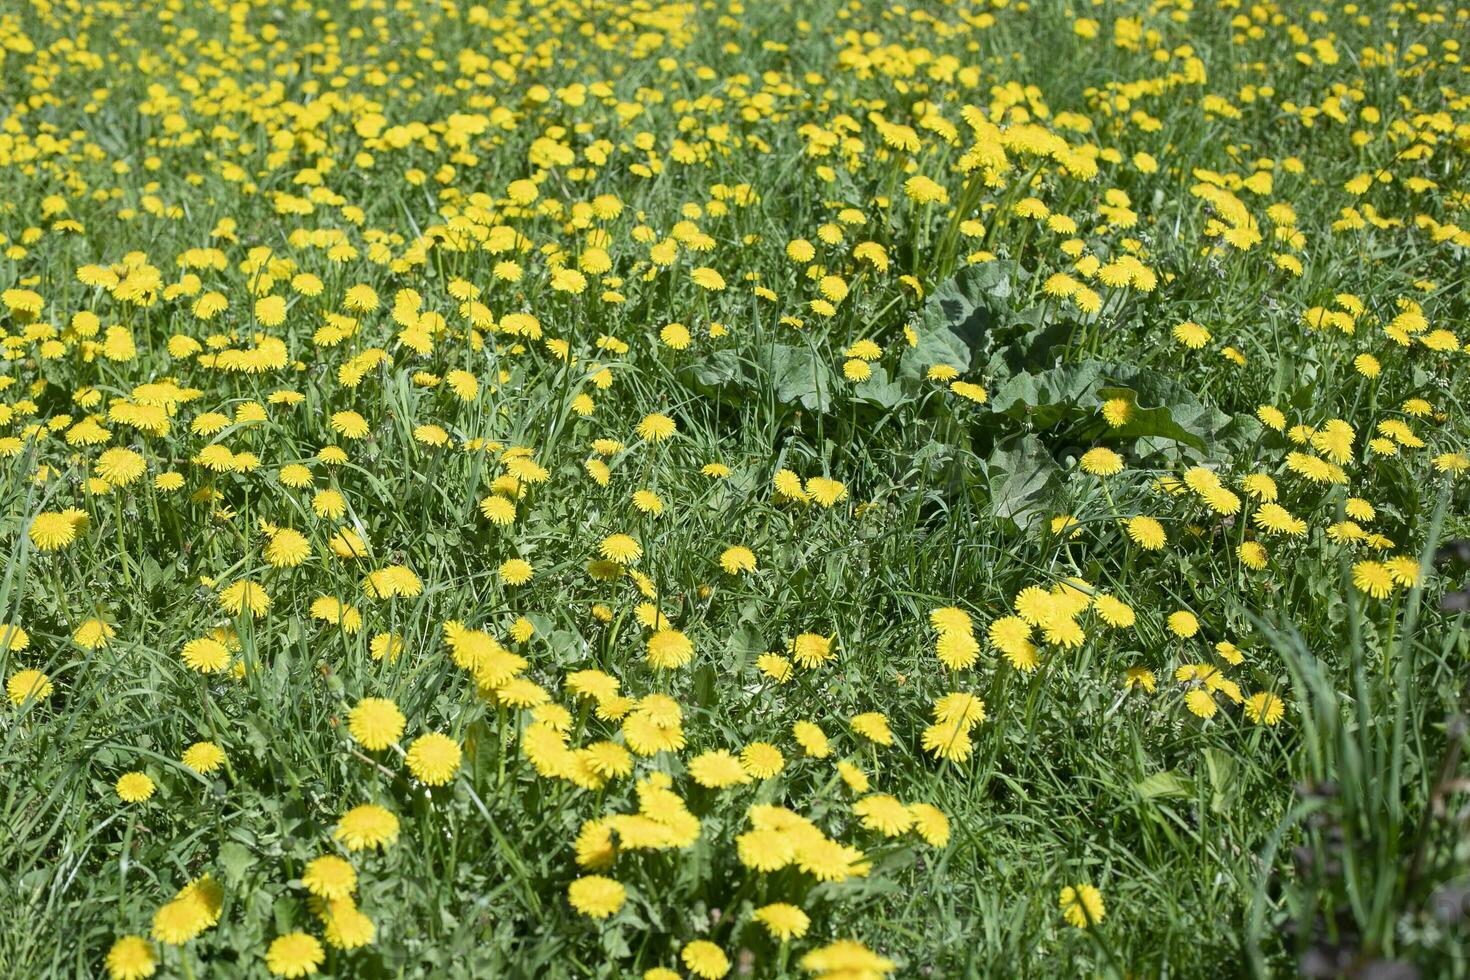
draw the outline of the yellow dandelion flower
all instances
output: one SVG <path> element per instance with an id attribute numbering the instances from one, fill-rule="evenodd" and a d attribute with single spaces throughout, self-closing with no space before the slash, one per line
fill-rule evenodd
<path id="1" fill-rule="evenodd" d="M 460 745 L 446 734 L 430 733 L 413 740 L 406 754 L 406 763 L 413 776 L 425 785 L 436 786 L 444 785 L 451 781 L 459 768 L 462 755 Z"/>
<path id="2" fill-rule="evenodd" d="M 1093 885 L 1083 883 L 1064 887 L 1059 895 L 1059 905 L 1067 922 L 1077 928 L 1083 929 L 1102 923 L 1106 913 L 1104 902 L 1101 892 Z"/>
<path id="3" fill-rule="evenodd" d="M 382 750 L 396 742 L 404 730 L 406 720 L 394 702 L 388 699 L 369 697 L 359 701 L 348 714 L 348 728 L 353 738 L 370 751 Z"/>

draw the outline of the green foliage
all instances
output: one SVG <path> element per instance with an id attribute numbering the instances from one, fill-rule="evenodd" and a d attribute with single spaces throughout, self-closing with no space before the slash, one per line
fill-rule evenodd
<path id="1" fill-rule="evenodd" d="M 271 944 L 298 930 L 326 941 L 320 972 L 333 977 L 638 977 L 712 941 L 742 978 L 822 976 L 807 956 L 838 940 L 859 939 L 894 976 L 1470 976 L 1465 566 L 1433 558 L 1443 539 L 1467 537 L 1466 101 L 1461 12 L 1443 6 L 1143 3 L 645 3 L 57 4 L 35 0 L 0 10 L 0 853 L 0 977 L 103 976 L 119 936 L 148 936 L 161 977 L 268 977 Z M 372 942 L 339 949 L 306 878 L 324 854 L 349 860 Z M 152 935 L 159 912 L 204 875 L 222 888 L 217 921 L 180 944 Z M 628 771 L 579 753 L 633 746 L 632 708 L 677 703 L 682 747 L 629 755 Z M 646 791 L 666 782 L 699 829 L 670 847 L 637 847 Z M 720 789 L 697 777 L 695 758 L 775 746 L 782 765 Z M 509 682 L 487 682 L 451 638 L 462 625 L 526 662 Z M 337 832 L 348 809 L 370 802 L 394 815 L 397 840 L 355 850 Z M 402 736 L 368 749 L 352 713 L 368 698 L 391 700 L 406 720 Z M 442 784 L 410 761 L 416 739 L 444 734 L 463 754 Z M 570 887 L 596 873 L 625 889 L 605 919 L 577 910 Z M 792 859 L 764 871 L 739 842 L 769 805 L 792 824 L 754 849 Z M 801 907 L 811 929 L 783 943 L 756 916 L 776 901 Z M 1069 925 L 1062 889 L 1092 885 L 1106 902 L 1103 920 Z M 226 643 L 228 668 L 201 674 L 182 651 L 206 635 Z M 657 667 L 649 645 L 665 629 L 689 639 L 689 663 Z M 793 855 L 809 830 L 841 851 L 836 872 Z M 619 684 L 616 695 L 585 696 L 570 678 L 596 670 Z M 272 600 L 254 615 L 225 599 L 247 581 Z M 307 541 L 298 564 L 270 556 L 283 528 Z M 618 820 L 610 862 L 578 836 Z M 145 774 L 155 793 L 130 803 L 118 792 L 124 773 Z M 224 752 L 217 769 L 184 762 L 201 741 Z M 140 473 L 112 474 L 104 453 L 136 453 Z M 391 597 L 370 582 L 387 570 L 415 583 Z M 797 739 L 798 723 L 820 725 L 830 754 Z M 635 537 L 639 556 L 610 557 L 611 535 Z M 813 640 L 831 659 L 790 663 Z M 854 721 L 879 712 L 887 739 Z"/>

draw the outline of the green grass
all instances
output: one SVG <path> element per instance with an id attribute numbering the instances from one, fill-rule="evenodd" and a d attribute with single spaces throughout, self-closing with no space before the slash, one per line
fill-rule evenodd
<path id="1" fill-rule="evenodd" d="M 39 669 L 53 688 L 39 701 L 12 685 L 0 729 L 0 974 L 101 976 L 118 936 L 151 936 L 158 910 L 204 873 L 223 888 L 218 921 L 185 943 L 151 942 L 160 976 L 268 976 L 267 949 L 297 929 L 328 940 L 300 876 L 322 854 L 348 857 L 375 938 L 358 949 L 326 948 L 329 976 L 639 976 L 709 939 L 742 977 L 808 976 L 802 958 L 836 939 L 858 938 L 903 977 L 1361 975 L 1396 961 L 1434 977 L 1470 974 L 1465 939 L 1465 614 L 1439 604 L 1468 574 L 1435 549 L 1470 532 L 1464 475 L 1470 108 L 1458 46 L 1468 15 L 1447 5 L 1143 4 L 637 3 L 54 5 L 32 0 L 0 16 L 0 621 L 26 630 L 28 647 L 0 646 L 0 676 Z M 633 772 L 593 788 L 538 771 L 524 751 L 536 718 L 481 690 L 445 644 L 448 621 L 484 630 L 528 662 L 522 675 L 568 711 L 570 748 L 628 736 L 565 686 L 572 671 L 604 670 L 631 699 L 666 693 L 681 705 L 685 749 L 635 757 Z M 986 634 L 1024 589 L 1078 578 L 1136 611 L 1126 629 L 1079 611 L 1080 644 L 1043 641 L 1035 670 L 1020 670 Z M 737 843 L 756 804 L 783 805 L 862 854 L 868 873 L 825 883 L 795 866 L 760 873 L 741 861 Z M 621 851 L 609 868 L 578 867 L 576 841 L 587 820 L 638 811 L 636 784 L 662 772 L 701 825 L 687 847 Z M 761 741 L 781 748 L 781 772 L 724 790 L 696 784 L 692 758 Z M 855 805 L 874 793 L 938 807 L 950 824 L 943 846 L 865 825 Z M 936 700 L 955 691 L 984 700 L 970 755 L 947 762 L 923 747 Z M 398 745 L 370 752 L 349 731 L 349 712 L 365 697 L 392 699 L 408 721 Z M 398 816 L 397 842 L 350 852 L 332 834 L 346 810 L 373 801 Z M 447 786 L 414 780 L 402 753 L 429 731 L 455 738 L 465 757 Z M 981 652 L 961 670 L 940 662 L 930 612 L 950 606 L 970 614 Z M 804 633 L 831 637 L 834 658 L 779 683 L 756 665 Z M 568 884 L 595 870 L 627 888 L 619 911 L 599 921 L 569 905 Z M 644 656 L 653 609 L 693 642 L 691 663 L 659 671 Z M 231 669 L 206 676 L 184 665 L 185 643 L 231 629 Z M 640 541 L 635 575 L 595 576 L 588 564 L 614 532 Z M 1078 883 L 1100 888 L 1107 915 L 1083 930 L 1067 924 L 1058 895 Z M 751 916 L 774 901 L 802 906 L 811 931 L 781 944 Z M 1268 475 L 1302 535 L 1266 531 L 1249 474 Z M 1352 428 L 1339 479 L 1308 476 L 1298 453 L 1325 460 L 1332 419 Z M 778 493 L 780 471 L 843 484 L 831 507 Z M 241 372 L 209 359 L 272 337 L 287 361 Z M 422 592 L 376 599 L 362 581 L 387 565 L 410 568 Z M 305 534 L 311 554 L 297 567 L 272 567 L 266 546 L 282 526 Z M 249 579 L 272 598 L 265 615 L 230 615 L 219 593 Z M 85 515 L 71 544 L 49 550 L 34 521 L 61 512 Z M 166 430 L 130 423 L 128 411 L 171 382 Z M 1240 499 L 1233 513 L 1178 482 L 1210 470 Z M 351 632 L 310 613 L 320 596 L 353 605 L 363 624 Z M 103 451 L 137 452 L 146 472 L 106 483 Z M 406 290 L 429 319 L 427 348 L 392 311 Z M 833 751 L 809 758 L 791 734 L 798 720 L 820 724 Z M 228 761 L 208 774 L 184 766 L 183 750 L 207 739 Z M 1380 599 L 1353 582 L 1392 557 L 1399 577 Z M 1255 724 L 1241 702 L 1259 693 L 1283 700 L 1279 724 Z M 115 781 L 140 770 L 157 786 L 147 802 L 123 803 Z M 1122 455 L 1117 475 L 1089 475 L 1078 460 L 1097 445 Z M 1156 517 L 1168 543 L 1147 551 L 1122 521 Z M 972 172 L 965 155 L 1000 141 L 1010 166 Z M 422 377 L 459 370 L 479 381 L 468 400 Z M 479 510 L 493 492 L 515 501 L 515 522 L 497 527 Z M 893 744 L 865 740 L 851 717 L 884 713 Z M 733 544 L 756 553 L 755 572 L 727 575 L 719 558 Z M 213 444 L 258 462 L 214 471 L 198 455 Z M 937 181 L 948 200 L 924 204 L 904 192 L 914 174 Z M 881 348 L 862 382 L 846 375 L 859 340 Z M 547 477 L 505 486 L 521 446 Z M 494 328 L 460 305 L 458 280 L 477 286 Z M 368 424 L 363 439 L 333 431 L 330 416 L 353 410 Z M 1341 536 L 1361 500 L 1377 542 Z M 582 292 L 552 284 L 596 249 Z M 651 412 L 677 423 L 667 442 L 636 433 Z M 343 528 L 367 541 L 368 557 L 333 554 Z M 499 569 L 511 557 L 531 562 L 532 580 L 512 586 Z M 318 516 L 312 494 L 340 490 L 345 514 Z M 95 649 L 76 635 L 94 617 L 116 633 Z M 1133 407 L 1126 426 L 1109 425 L 1102 406 L 1121 397 Z M 1033 197 L 1076 227 L 1017 213 Z M 535 315 L 539 336 L 498 325 L 516 311 Z M 369 654 L 380 633 L 402 637 L 397 659 Z M 365 284 L 381 305 L 353 313 L 347 292 Z M 1209 330 L 1198 349 L 1173 336 L 1184 321 Z M 255 306 L 267 294 L 288 301 L 279 324 Z M 327 338 L 328 316 L 356 318 L 355 332 Z M 279 479 L 291 463 L 312 470 L 304 489 Z M 194 309 L 208 291 L 228 301 L 212 318 Z M 1167 625 L 1180 609 L 1198 619 L 1193 637 Z M 866 791 L 844 782 L 837 761 L 862 768 Z M 510 183 L 528 178 L 538 201 L 516 204 Z M 688 348 L 660 338 L 671 322 L 693 334 Z M 696 285 L 699 267 L 718 270 L 725 289 Z M 1175 674 L 1205 664 L 1229 685 Z M 658 494 L 661 514 L 636 507 L 637 490 Z M 671 265 L 652 246 L 679 240 Z"/>

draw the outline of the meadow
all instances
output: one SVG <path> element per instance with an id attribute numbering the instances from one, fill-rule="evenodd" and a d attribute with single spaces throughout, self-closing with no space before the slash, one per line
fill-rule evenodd
<path id="1" fill-rule="evenodd" d="M 0 6 L 0 969 L 4 977 L 543 977 L 548 978 L 1449 977 L 1470 975 L 1470 786 L 1466 689 L 1470 595 L 1470 275 L 1470 9 L 1441 2 L 1216 0 L 434 0 L 12 0 Z"/>

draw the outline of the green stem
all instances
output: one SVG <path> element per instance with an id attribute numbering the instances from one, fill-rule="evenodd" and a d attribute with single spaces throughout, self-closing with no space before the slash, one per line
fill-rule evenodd
<path id="1" fill-rule="evenodd" d="M 133 585 L 129 560 L 126 547 L 123 523 L 123 507 L 121 493 L 115 497 L 116 505 L 116 532 L 119 556 L 119 562 L 122 568 L 126 587 L 131 590 Z"/>

